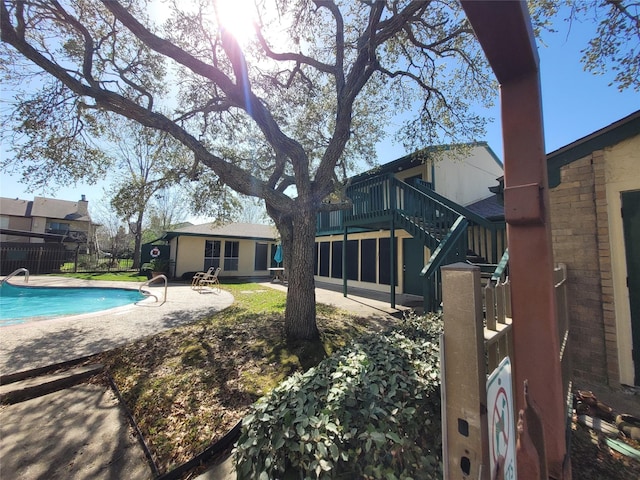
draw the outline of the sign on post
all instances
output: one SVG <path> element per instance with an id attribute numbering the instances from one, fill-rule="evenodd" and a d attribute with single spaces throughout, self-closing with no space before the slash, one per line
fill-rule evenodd
<path id="1" fill-rule="evenodd" d="M 487 384 L 489 446 L 490 450 L 490 465 L 491 479 L 517 480 L 515 450 L 515 442 L 516 434 L 514 420 L 514 402 L 512 392 L 511 363 L 507 356 L 490 375 Z"/>

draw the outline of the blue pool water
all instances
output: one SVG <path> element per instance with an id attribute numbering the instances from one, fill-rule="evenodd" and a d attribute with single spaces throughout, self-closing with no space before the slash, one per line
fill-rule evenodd
<path id="1" fill-rule="evenodd" d="M 72 315 L 99 311 L 134 303 L 146 298 L 136 290 L 115 288 L 75 287 L 37 287 L 17 286 L 6 283 L 0 287 L 0 326 L 18 324 L 34 317 L 49 318 L 57 316 Z"/>

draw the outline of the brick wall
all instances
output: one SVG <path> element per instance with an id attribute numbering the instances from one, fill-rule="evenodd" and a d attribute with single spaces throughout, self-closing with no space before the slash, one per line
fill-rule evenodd
<path id="1" fill-rule="evenodd" d="M 619 384 L 615 322 L 613 306 L 613 286 L 611 278 L 611 264 L 605 190 L 604 152 L 599 151 L 562 167 L 561 172 L 561 183 L 550 191 L 551 219 L 554 262 L 565 263 L 568 269 L 568 302 L 571 332 L 570 341 L 575 381 L 585 380 L 606 384 Z"/>

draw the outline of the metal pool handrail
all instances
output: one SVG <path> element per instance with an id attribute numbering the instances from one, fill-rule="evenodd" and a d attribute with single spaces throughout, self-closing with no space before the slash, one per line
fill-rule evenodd
<path id="1" fill-rule="evenodd" d="M 159 301 L 158 297 L 154 294 L 147 290 L 143 290 L 143 287 L 148 286 L 152 283 L 159 279 L 163 280 L 164 284 L 164 293 L 163 300 L 161 305 L 165 303 L 167 296 L 168 280 L 165 275 L 160 275 L 148 280 L 142 284 L 139 288 L 139 292 L 143 295 L 148 296 L 155 298 L 156 302 Z"/>
<path id="2" fill-rule="evenodd" d="M 28 283 L 29 277 L 29 271 L 25 268 L 19 268 L 4 278 L 1 283 L 3 285 L 11 278 L 14 276 L 18 275 L 20 273 L 25 273 L 25 283 Z"/>

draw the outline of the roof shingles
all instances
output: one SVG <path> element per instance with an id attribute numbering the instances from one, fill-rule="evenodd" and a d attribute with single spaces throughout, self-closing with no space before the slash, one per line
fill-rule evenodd
<path id="1" fill-rule="evenodd" d="M 35 217 L 41 217 L 55 219 L 62 219 L 80 221 L 90 221 L 89 217 L 86 213 L 82 212 L 82 209 L 78 202 L 53 199 L 41 197 L 35 197 L 33 203 L 31 215 Z"/>
<path id="2" fill-rule="evenodd" d="M 235 238 L 255 238 L 271 240 L 275 240 L 279 237 L 277 231 L 274 226 L 258 224 L 238 223 L 232 223 L 224 225 L 218 225 L 215 223 L 209 223 L 198 225 L 192 225 L 168 232 L 168 236 L 172 237 L 179 236 L 182 234 L 186 235 L 205 236 Z"/>

